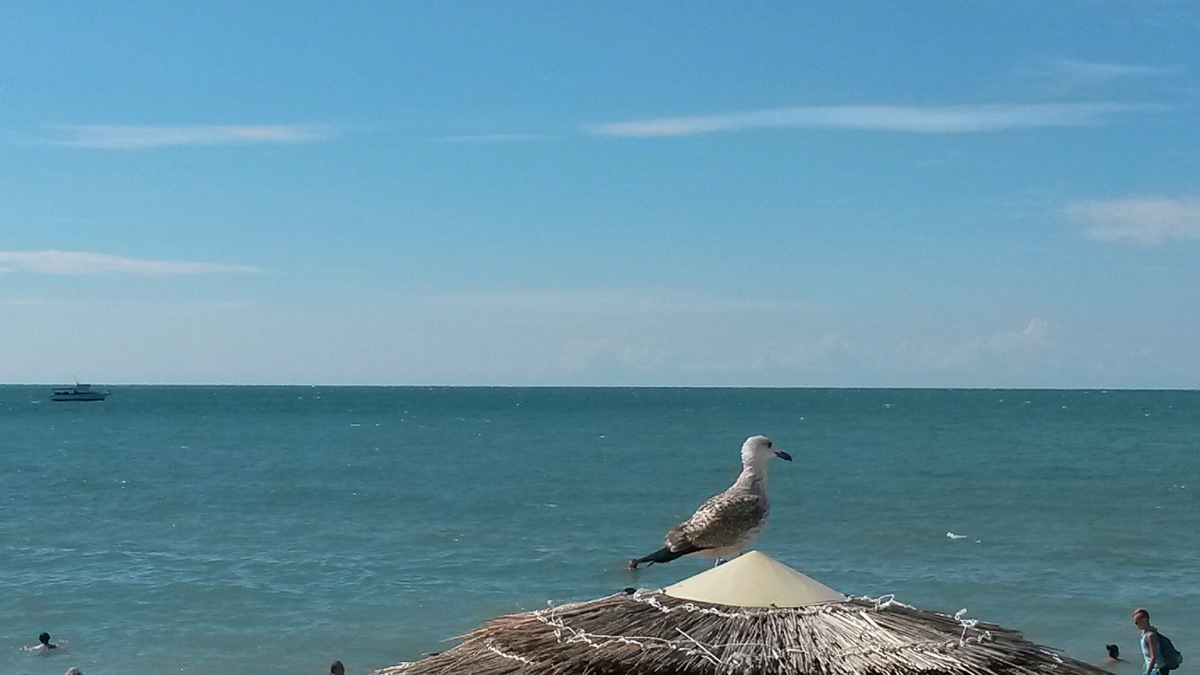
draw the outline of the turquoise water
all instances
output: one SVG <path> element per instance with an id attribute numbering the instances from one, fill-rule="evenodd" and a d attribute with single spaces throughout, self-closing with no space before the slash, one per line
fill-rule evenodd
<path id="1" fill-rule="evenodd" d="M 772 521 L 754 547 L 848 595 L 894 594 L 904 603 L 1004 624 L 1082 660 L 1099 662 L 1109 641 L 1136 659 L 1136 634 L 1128 614 L 1141 605 L 1190 659 L 1200 658 L 1200 392 L 948 390 L 845 390 L 233 387 L 114 387 L 104 403 L 51 403 L 48 387 L 4 386 L 0 388 L 0 500 L 0 673 L 60 674 L 74 664 L 88 673 L 324 673 L 335 657 L 356 674 L 449 647 L 447 640 L 496 615 L 606 595 L 629 585 L 662 586 L 707 569 L 708 561 L 685 559 L 633 574 L 625 561 L 659 547 L 664 532 L 737 475 L 739 445 L 749 434 L 766 433 L 796 460 L 771 464 Z M 24 652 L 44 630 L 64 647 L 45 657 Z"/>

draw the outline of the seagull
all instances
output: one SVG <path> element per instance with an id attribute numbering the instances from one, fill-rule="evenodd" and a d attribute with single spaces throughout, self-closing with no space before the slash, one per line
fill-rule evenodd
<path id="1" fill-rule="evenodd" d="M 742 471 L 731 487 L 705 501 L 692 516 L 667 533 L 664 547 L 646 556 L 630 560 L 628 569 L 637 569 L 640 564 L 666 563 L 683 556 L 693 554 L 716 557 L 716 564 L 742 553 L 743 549 L 765 526 L 770 512 L 766 489 L 767 461 L 773 456 L 791 461 L 792 457 L 784 451 L 775 449 L 770 439 L 762 435 L 749 437 L 741 448 Z"/>

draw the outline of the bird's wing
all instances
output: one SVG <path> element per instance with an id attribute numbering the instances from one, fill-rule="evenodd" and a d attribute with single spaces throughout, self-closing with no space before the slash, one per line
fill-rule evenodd
<path id="1" fill-rule="evenodd" d="M 711 498 L 701 505 L 691 517 L 668 532 L 665 542 L 671 550 L 720 548 L 737 544 L 742 537 L 760 523 L 767 513 L 767 501 L 764 495 L 745 492 L 726 491 Z"/>

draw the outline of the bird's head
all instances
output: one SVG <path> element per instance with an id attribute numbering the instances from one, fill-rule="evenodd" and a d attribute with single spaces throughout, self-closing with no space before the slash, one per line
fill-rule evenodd
<path id="1" fill-rule="evenodd" d="M 761 466 L 773 456 L 789 461 L 793 461 L 791 455 L 774 447 L 773 443 L 769 438 L 760 435 L 748 438 L 742 446 L 741 454 L 744 465 L 754 465 Z"/>

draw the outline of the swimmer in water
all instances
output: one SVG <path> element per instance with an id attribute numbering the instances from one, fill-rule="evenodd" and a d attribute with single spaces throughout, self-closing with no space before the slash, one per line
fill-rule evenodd
<path id="1" fill-rule="evenodd" d="M 1115 644 L 1107 644 L 1106 648 L 1108 655 L 1106 662 L 1110 663 L 1121 662 L 1125 661 L 1120 656 L 1119 647 Z"/>
<path id="2" fill-rule="evenodd" d="M 44 632 L 39 635 L 39 644 L 27 647 L 28 650 L 35 653 L 42 654 L 46 653 L 50 650 L 57 649 L 58 645 L 50 642 L 50 636 L 48 632 Z"/>

